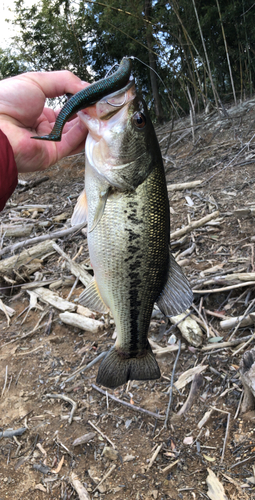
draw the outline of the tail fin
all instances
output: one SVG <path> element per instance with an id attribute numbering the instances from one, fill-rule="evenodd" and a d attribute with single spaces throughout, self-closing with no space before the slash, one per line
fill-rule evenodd
<path id="1" fill-rule="evenodd" d="M 97 377 L 97 382 L 105 387 L 114 389 L 130 380 L 150 380 L 160 378 L 160 370 L 156 360 L 148 343 L 145 354 L 144 356 L 135 358 L 123 358 L 118 352 L 115 346 L 110 350 L 100 365 Z"/>

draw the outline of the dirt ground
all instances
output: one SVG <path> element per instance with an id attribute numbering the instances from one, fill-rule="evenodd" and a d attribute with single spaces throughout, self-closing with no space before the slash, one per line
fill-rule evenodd
<path id="1" fill-rule="evenodd" d="M 255 499 L 255 443 L 254 428 L 255 412 L 242 412 L 241 401 L 243 390 L 239 368 L 243 352 L 254 346 L 253 324 L 243 327 L 223 329 L 220 324 L 223 319 L 255 311 L 254 255 L 255 99 L 227 110 L 227 116 L 218 116 L 215 112 L 197 117 L 193 139 L 189 119 L 177 120 L 173 129 L 167 124 L 157 129 L 165 165 L 168 185 L 198 180 L 204 183 L 188 189 L 169 191 L 172 232 L 218 210 L 212 221 L 186 234 L 183 240 L 177 237 L 172 239 L 172 248 L 195 292 L 193 314 L 202 323 L 203 341 L 198 348 L 182 338 L 178 328 L 158 314 L 152 320 L 149 336 L 154 344 L 166 349 L 157 355 L 162 377 L 156 381 L 130 383 L 104 395 L 95 389 L 98 364 L 65 382 L 78 368 L 86 365 L 113 344 L 114 324 L 109 316 L 89 314 L 105 325 L 98 335 L 63 323 L 59 316 L 60 310 L 40 300 L 33 303 L 30 292 L 37 286 L 45 286 L 75 305 L 84 286 L 77 282 L 64 258 L 53 250 L 39 258 L 31 258 L 21 267 L 15 265 L 2 275 L 0 293 L 1 302 L 15 310 L 9 325 L 5 312 L 0 311 L 0 435 L 9 429 L 24 429 L 16 437 L 0 437 L 0 500 L 86 499 L 71 482 L 69 474 L 73 471 L 86 489 L 91 499 L 141 500 L 236 499 Z M 21 179 L 30 182 L 49 176 L 41 184 L 28 189 L 31 184 L 19 185 L 1 216 L 0 250 L 25 239 L 50 233 L 70 226 L 70 218 L 78 195 L 83 188 L 84 158 L 80 155 L 63 161 L 45 173 L 23 175 Z M 55 240 L 65 253 L 90 272 L 86 236 L 80 231 Z M 181 374 L 197 366 L 202 366 L 202 382 L 191 408 L 181 416 L 177 414 L 189 396 L 191 377 L 180 389 L 175 385 Z M 170 345 L 177 346 L 179 338 L 183 344 L 175 370 L 172 402 L 168 422 L 164 424 L 168 404 L 171 376 L 177 350 L 167 351 Z M 14 226 L 21 224 L 32 227 L 30 236 L 8 237 L 7 225 Z M 223 489 L 208 493 L 208 477 L 212 470 Z M 158 418 L 123 405 L 111 399 L 111 394 L 133 406 L 158 414 Z M 77 404 L 70 424 L 71 403 L 61 398 L 49 397 L 53 394 L 69 398 Z M 89 433 L 86 441 L 78 445 L 73 441 Z M 230 339 L 237 339 L 236 345 L 220 346 Z M 0 263 L 13 254 L 8 248 Z M 15 251 L 16 258 L 25 249 L 25 245 Z M 246 282 L 239 278 L 249 272 Z M 241 341 L 248 337 L 248 346 Z M 206 414 L 205 424 L 199 423 Z"/>

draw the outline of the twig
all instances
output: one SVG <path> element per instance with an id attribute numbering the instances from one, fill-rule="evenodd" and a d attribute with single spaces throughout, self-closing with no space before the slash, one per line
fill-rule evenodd
<path id="1" fill-rule="evenodd" d="M 244 395 L 244 391 L 242 391 L 239 401 L 238 405 L 234 418 L 234 420 L 237 419 L 239 413 L 243 398 Z"/>
<path id="2" fill-rule="evenodd" d="M 254 287 L 254 281 L 250 281 L 252 282 L 245 282 L 237 284 L 224 287 L 220 288 L 199 290 L 195 289 L 193 289 L 193 293 L 196 294 L 201 294 L 216 293 L 220 293 L 224 291 L 232 290 L 234 289 L 253 285 Z"/>
<path id="3" fill-rule="evenodd" d="M 191 222 L 188 226 L 185 226 L 185 227 L 171 233 L 170 234 L 170 239 L 178 238 L 192 231 L 197 228 L 201 227 L 202 226 L 211 220 L 219 216 L 219 211 L 216 211 L 196 221 Z"/>
<path id="4" fill-rule="evenodd" d="M 164 468 L 163 469 L 162 468 L 160 472 L 162 473 L 166 472 L 176 465 L 179 461 L 179 459 L 177 459 L 177 460 L 173 462 Z"/>
<path id="5" fill-rule="evenodd" d="M 74 472 L 71 472 L 69 478 L 70 478 L 70 482 L 77 493 L 80 500 L 90 500 L 91 497 L 90 496 L 85 488 L 80 481 L 77 476 Z"/>
<path id="6" fill-rule="evenodd" d="M 46 327 L 45 331 L 45 335 L 50 335 L 50 334 L 52 323 L 54 312 L 52 309 L 49 314 L 49 316 Z"/>
<path id="7" fill-rule="evenodd" d="M 236 355 L 250 344 L 255 337 L 255 332 L 254 332 L 251 337 L 251 338 L 247 340 L 244 344 L 240 346 L 240 348 L 233 352 L 232 355 L 234 356 Z"/>
<path id="8" fill-rule="evenodd" d="M 247 308 L 244 314 L 240 319 L 233 332 L 229 338 L 230 341 L 234 336 L 242 320 L 245 319 L 248 314 L 248 313 L 254 304 L 255 303 L 255 299 L 254 298 Z"/>
<path id="9" fill-rule="evenodd" d="M 40 345 L 30 351 L 21 352 L 17 353 L 14 354 L 17 356 L 24 356 L 33 354 L 33 353 L 38 351 L 39 350 L 44 349 L 44 346 Z"/>
<path id="10" fill-rule="evenodd" d="M 171 405 L 172 401 L 173 386 L 173 382 L 175 373 L 175 371 L 180 353 L 181 351 L 181 340 L 179 340 L 178 352 L 177 353 L 175 361 L 173 366 L 171 378 L 170 388 L 169 397 L 169 401 L 165 419 L 163 428 L 167 429 L 167 426 L 169 415 Z"/>
<path id="11" fill-rule="evenodd" d="M 197 308 L 193 302 L 192 306 L 193 308 L 197 313 L 201 320 L 201 322 L 202 320 L 206 329 L 207 334 L 207 338 L 210 338 L 210 332 L 209 327 L 206 321 L 203 317 L 201 313 Z"/>
<path id="12" fill-rule="evenodd" d="M 97 485 L 93 491 L 93 494 L 111 474 L 115 469 L 116 468 L 116 464 L 113 464 L 111 467 L 102 479 Z"/>
<path id="13" fill-rule="evenodd" d="M 202 184 L 203 181 L 201 180 L 196 180 L 198 181 L 184 182 L 186 183 L 168 184 L 167 186 L 167 190 L 170 191 L 175 191 L 187 189 L 196 187 L 201 184 Z"/>
<path id="14" fill-rule="evenodd" d="M 101 436 L 109 442 L 114 449 L 116 449 L 116 447 L 114 443 L 97 427 L 90 421 L 87 422 L 101 435 Z"/>
<path id="15" fill-rule="evenodd" d="M 22 193 L 35 187 L 44 182 L 48 181 L 50 177 L 49 176 L 45 176 L 38 179 L 28 182 L 24 187 L 19 190 L 20 193 Z"/>
<path id="16" fill-rule="evenodd" d="M 207 309 L 204 308 L 204 312 L 207 314 L 212 316 L 223 320 L 227 318 L 226 317 L 224 314 L 213 311 L 211 311 Z"/>
<path id="17" fill-rule="evenodd" d="M 93 388 L 102 394 L 104 394 L 106 396 L 107 393 L 109 399 L 110 398 L 112 399 L 116 402 L 125 406 L 134 411 L 137 411 L 148 415 L 154 418 L 159 419 L 164 419 L 164 416 L 162 416 L 158 414 L 137 406 L 131 404 L 118 398 L 111 394 L 107 391 L 107 392 L 92 383 L 91 386 Z"/>
<path id="18" fill-rule="evenodd" d="M 229 470 L 234 468 L 250 460 L 254 460 L 255 459 L 255 455 L 251 455 L 251 456 L 245 459 L 234 464 L 229 467 Z"/>
<path id="19" fill-rule="evenodd" d="M 161 445 L 158 445 L 150 460 L 150 461 L 146 470 L 147 472 L 150 469 L 157 457 L 163 445 L 163 443 L 159 444 Z"/>
<path id="20" fill-rule="evenodd" d="M 6 365 L 5 376 L 4 386 L 3 387 L 1 397 L 3 397 L 6 387 L 7 383 L 8 373 L 8 365 Z"/>
<path id="21" fill-rule="evenodd" d="M 198 392 L 203 382 L 203 378 L 202 374 L 196 374 L 193 379 L 191 385 L 190 392 L 187 399 L 177 414 L 178 416 L 183 414 L 189 411 L 192 405 L 193 405 L 194 399 L 198 397 Z"/>
<path id="22" fill-rule="evenodd" d="M 66 299 L 68 301 L 69 301 L 76 287 L 79 280 L 79 276 L 77 276 L 73 285 Z"/>
<path id="23" fill-rule="evenodd" d="M 225 452 L 228 436 L 229 431 L 230 419 L 230 413 L 228 413 L 227 420 L 226 430 L 225 435 L 223 447 L 221 459 L 221 463 L 223 463 Z"/>
<path id="24" fill-rule="evenodd" d="M 19 372 L 15 381 L 15 387 L 17 385 L 21 374 L 23 370 L 23 368 L 21 368 Z"/>
<path id="25" fill-rule="evenodd" d="M 202 347 L 201 350 L 201 351 L 205 351 L 222 348 L 230 347 L 230 348 L 234 346 L 244 342 L 250 339 L 254 336 L 252 335 L 245 337 L 229 341 L 216 343 L 212 343 L 211 345 L 208 344 Z"/>
<path id="26" fill-rule="evenodd" d="M 61 383 L 61 388 L 63 388 L 65 384 L 73 380 L 79 374 L 85 371 L 93 366 L 99 361 L 103 358 L 104 358 L 107 353 L 106 352 L 102 352 L 101 354 L 97 356 L 94 360 L 87 364 L 88 365 L 83 366 L 75 371 L 72 376 L 63 381 L 62 385 Z"/>
<path id="27" fill-rule="evenodd" d="M 68 418 L 68 423 L 71 424 L 72 422 L 73 416 L 77 408 L 77 403 L 68 397 L 64 395 L 60 394 L 46 394 L 45 397 L 58 399 L 62 399 L 67 402 L 71 404 L 72 405 L 72 409 L 70 413 L 69 420 Z"/>

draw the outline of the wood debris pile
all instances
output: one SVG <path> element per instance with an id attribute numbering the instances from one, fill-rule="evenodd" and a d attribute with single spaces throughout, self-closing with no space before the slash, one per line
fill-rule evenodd
<path id="1" fill-rule="evenodd" d="M 253 468 L 255 443 L 253 423 L 255 417 L 254 352 L 249 350 L 254 346 L 255 300 L 254 226 L 255 204 L 253 193 L 255 150 L 253 123 L 255 112 L 255 99 L 229 110 L 223 118 L 215 114 L 199 116 L 192 132 L 187 120 L 178 121 L 173 128 L 167 123 L 157 131 L 166 167 L 171 213 L 171 242 L 173 254 L 189 279 L 194 293 L 194 302 L 189 311 L 167 320 L 155 306 L 151 321 L 150 342 L 161 369 L 161 380 L 145 382 L 134 381 L 114 391 L 108 391 L 94 384 L 99 362 L 114 342 L 114 323 L 111 315 L 97 314 L 79 305 L 78 297 L 93 277 L 87 250 L 86 226 L 70 227 L 70 219 L 77 196 L 82 189 L 84 172 L 82 155 L 53 168 L 47 177 L 32 175 L 21 183 L 0 218 L 0 391 L 1 427 L 0 490 L 9 494 L 9 498 L 32 499 L 102 499 L 176 499 L 181 498 L 248 499 L 254 495 L 255 481 Z"/>

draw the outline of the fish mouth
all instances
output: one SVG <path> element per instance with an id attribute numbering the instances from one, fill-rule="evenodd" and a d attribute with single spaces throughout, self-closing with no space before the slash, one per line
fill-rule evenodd
<path id="1" fill-rule="evenodd" d="M 129 84 L 120 91 L 110 94 L 96 103 L 96 104 L 77 113 L 82 121 L 87 127 L 91 135 L 95 141 L 99 141 L 108 129 L 109 130 L 119 122 L 121 123 L 125 122 L 125 117 L 119 113 L 124 109 L 128 108 L 128 104 L 133 101 L 136 96 L 136 93 L 134 79 Z"/>

